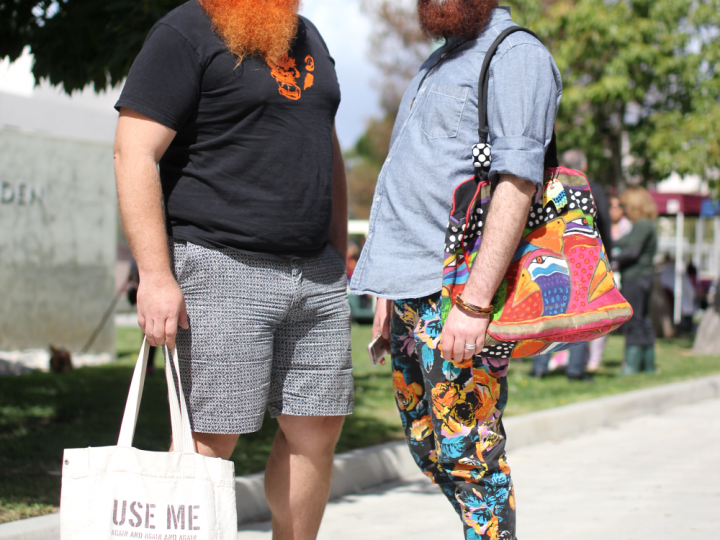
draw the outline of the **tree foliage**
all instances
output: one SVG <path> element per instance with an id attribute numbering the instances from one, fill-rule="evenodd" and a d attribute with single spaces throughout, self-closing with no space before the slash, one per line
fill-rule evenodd
<path id="1" fill-rule="evenodd" d="M 589 156 L 590 174 L 606 184 L 620 184 L 629 179 L 653 183 L 674 171 L 683 174 L 698 174 L 707 179 L 718 179 L 720 168 L 720 0 L 511 0 L 514 21 L 536 30 L 553 54 L 563 77 L 564 94 L 557 122 L 559 149 L 583 148 Z M 122 82 L 153 23 L 185 0 L 0 0 L 0 58 L 16 59 L 28 45 L 35 58 L 33 73 L 36 80 L 47 79 L 52 85 L 61 85 L 68 93 L 92 83 L 97 91 Z M 374 23 L 369 55 L 380 73 L 379 87 L 384 118 L 371 121 L 350 156 L 350 192 L 361 202 L 352 209 L 357 218 L 368 214 L 373 184 L 387 153 L 393 123 L 402 93 L 433 46 L 419 31 L 414 0 L 360 0 Z"/>
<path id="2" fill-rule="evenodd" d="M 421 32 L 417 17 L 416 2 L 411 0 L 361 0 L 362 9 L 373 20 L 373 28 L 370 38 L 370 58 L 382 76 L 380 83 L 381 105 L 386 114 L 394 116 L 407 86 L 432 50 L 432 44 Z"/>
<path id="3" fill-rule="evenodd" d="M 401 98 L 409 83 L 432 50 L 433 44 L 421 33 L 417 19 L 416 4 L 414 0 L 362 0 L 362 9 L 373 20 L 373 30 L 371 34 L 369 55 L 380 75 L 378 86 L 383 117 L 369 121 L 365 132 L 346 157 L 350 198 L 350 210 L 352 217 L 361 219 L 369 217 L 376 181 L 388 153 L 393 126 Z"/>
<path id="4" fill-rule="evenodd" d="M 699 174 L 706 177 L 718 166 L 718 127 L 720 87 L 718 30 L 720 26 L 720 0 L 561 0 L 555 2 L 530 24 L 537 30 L 553 54 L 563 77 L 564 91 L 558 122 L 559 145 L 563 148 L 580 147 L 589 153 L 591 174 L 609 185 L 621 183 L 628 178 L 648 182 L 660 180 L 672 171 Z M 624 133 L 630 146 L 623 149 Z M 631 156 L 623 161 L 623 150 Z"/>
<path id="5" fill-rule="evenodd" d="M 648 139 L 649 153 L 655 157 L 653 167 L 660 175 L 666 175 L 673 171 L 683 174 L 697 174 L 715 183 L 717 188 L 720 176 L 720 2 L 706 1 L 695 4 L 687 17 L 684 26 L 689 29 L 692 37 L 688 47 L 698 50 L 690 64 L 681 72 L 683 76 L 682 83 L 687 90 L 686 108 L 672 107 L 657 114 L 652 123 L 653 130 Z"/>
<path id="6" fill-rule="evenodd" d="M 377 179 L 388 153 L 395 115 L 387 115 L 382 119 L 371 119 L 368 123 L 365 133 L 359 138 L 354 147 L 346 156 L 346 166 L 348 174 L 348 182 L 351 218 L 360 219 L 368 219 Z"/>
<path id="7" fill-rule="evenodd" d="M 124 79 L 148 32 L 156 21 L 186 0 L 0 0 L 0 58 L 9 57 L 13 62 L 28 45 L 34 57 L 33 74 L 36 80 L 47 79 L 52 85 L 61 85 L 68 93 L 92 83 L 97 91 L 119 83 Z"/>
<path id="8" fill-rule="evenodd" d="M 718 178 L 720 165 L 720 0 L 510 0 L 515 21 L 536 31 L 552 53 L 562 74 L 564 93 L 557 121 L 559 149 L 582 148 L 589 156 L 589 174 L 607 185 L 619 186 L 627 182 L 655 182 L 666 177 L 673 171 L 683 174 L 697 174 L 709 180 Z M 418 36 L 416 13 L 407 4 L 391 9 L 395 4 L 382 0 L 366 1 L 366 7 L 375 17 L 376 25 L 371 56 L 393 91 L 383 87 L 382 94 L 387 118 L 395 118 L 391 106 L 400 99 L 387 97 L 401 94 L 429 49 L 407 44 L 410 36 Z M 370 123 L 363 139 L 379 128 L 377 123 Z M 408 61 L 397 48 L 401 46 L 411 53 Z M 375 162 L 379 171 L 382 161 Z M 377 54 L 388 49 L 390 54 Z"/>

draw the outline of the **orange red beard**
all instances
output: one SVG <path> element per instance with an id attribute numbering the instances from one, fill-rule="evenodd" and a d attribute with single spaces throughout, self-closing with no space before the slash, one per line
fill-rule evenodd
<path id="1" fill-rule="evenodd" d="M 437 0 L 418 0 L 418 11 L 420 26 L 426 36 L 434 39 L 456 37 L 466 40 L 475 39 L 484 29 L 491 16 L 492 9 L 497 8 L 497 0 L 445 0 L 441 2 Z"/>
<path id="2" fill-rule="evenodd" d="M 296 35 L 299 20 L 298 16 L 301 0 L 202 0 L 201 4 L 208 14 L 218 35 L 222 38 L 230 52 L 236 56 L 240 63 L 246 56 L 259 55 L 272 62 L 278 62 L 283 55 L 289 51 Z"/>

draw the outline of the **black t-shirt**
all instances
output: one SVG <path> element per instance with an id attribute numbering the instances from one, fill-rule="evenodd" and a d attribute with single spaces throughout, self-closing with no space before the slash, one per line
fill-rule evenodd
<path id="1" fill-rule="evenodd" d="M 133 64 L 116 108 L 128 107 L 178 132 L 161 160 L 160 171 L 170 236 L 209 247 L 227 247 L 239 250 L 284 255 L 311 256 L 322 250 L 328 238 L 332 212 L 333 125 L 341 95 L 333 61 L 318 30 L 302 16 L 291 52 L 273 67 L 263 57 L 247 57 L 240 65 L 213 30 L 210 19 L 196 0 L 192 0 L 169 13 L 153 27 Z"/>

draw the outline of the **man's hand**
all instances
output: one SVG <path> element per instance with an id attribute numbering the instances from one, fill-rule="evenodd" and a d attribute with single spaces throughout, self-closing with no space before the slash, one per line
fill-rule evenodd
<path id="1" fill-rule="evenodd" d="M 533 183 L 510 175 L 502 175 L 495 190 L 486 221 L 482 243 L 461 298 L 468 303 L 483 307 L 489 306 L 511 262 L 522 235 L 525 223 L 536 188 Z M 449 314 L 443 329 L 441 340 L 442 355 L 445 360 L 459 362 L 481 352 L 484 345 L 490 316 L 466 312 L 456 305 Z M 475 345 L 475 349 L 466 349 L 465 344 Z"/>
<path id="2" fill-rule="evenodd" d="M 183 295 L 172 274 L 162 202 L 163 198 L 158 170 L 158 162 L 174 138 L 174 131 L 130 109 L 122 108 L 118 124 L 114 153 L 119 207 L 122 223 L 138 268 L 140 278 L 137 296 L 138 322 L 150 345 L 174 347 L 178 324 L 185 328 L 189 328 Z"/>
<path id="3" fill-rule="evenodd" d="M 377 298 L 374 320 L 372 330 L 372 337 L 373 339 L 379 335 L 382 334 L 385 339 L 390 340 L 390 323 L 392 315 L 392 307 L 393 301 L 380 298 Z M 383 366 L 386 363 L 385 358 L 383 358 L 380 362 Z"/>
<path id="4" fill-rule="evenodd" d="M 445 360 L 458 362 L 470 358 L 474 355 L 480 354 L 484 346 L 489 319 L 489 315 L 481 315 L 468 312 L 455 305 L 450 312 L 443 328 L 441 344 L 442 356 Z M 468 349 L 465 345 L 474 345 L 473 349 Z"/>
<path id="5" fill-rule="evenodd" d="M 186 307 L 183 295 L 177 283 L 171 274 L 156 276 L 143 276 L 139 285 L 137 301 L 138 322 L 141 329 L 146 336 L 151 346 L 161 346 L 166 344 L 170 348 L 174 348 L 178 325 L 185 329 L 189 329 Z"/>

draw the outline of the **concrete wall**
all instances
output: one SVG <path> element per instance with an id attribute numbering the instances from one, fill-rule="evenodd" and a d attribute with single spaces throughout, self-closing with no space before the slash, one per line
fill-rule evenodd
<path id="1" fill-rule="evenodd" d="M 114 293 L 116 246 L 116 200 L 113 170 L 112 145 L 108 142 L 89 142 L 0 128 L 0 350 L 46 348 L 49 344 L 66 346 L 73 352 L 79 351 L 90 335 L 111 301 Z M 111 319 L 89 352 L 114 352 L 114 327 Z"/>
<path id="2" fill-rule="evenodd" d="M 0 127 L 12 128 L 27 132 L 56 136 L 66 139 L 89 140 L 107 142 L 114 142 L 114 137 L 117 114 L 111 106 L 102 111 L 87 109 L 73 104 L 46 100 L 38 98 L 29 98 L 0 92 Z"/>

